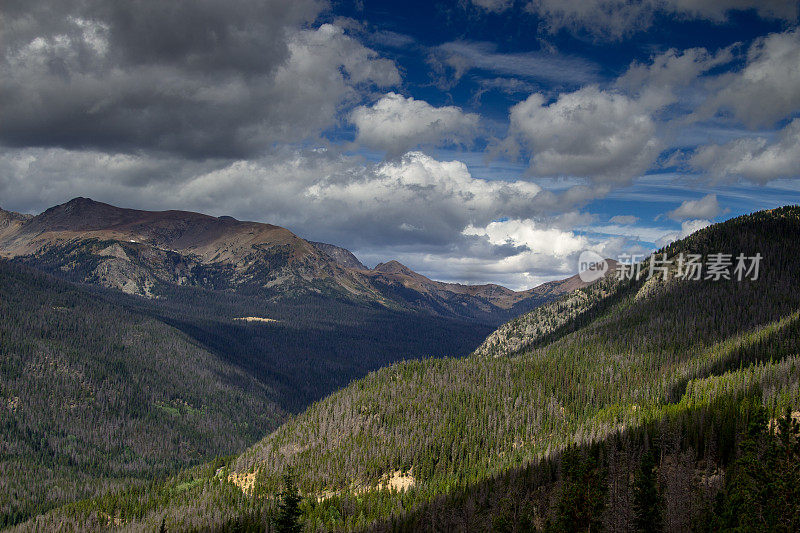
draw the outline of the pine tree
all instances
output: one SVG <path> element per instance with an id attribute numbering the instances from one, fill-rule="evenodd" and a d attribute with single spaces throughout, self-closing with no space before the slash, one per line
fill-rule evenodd
<path id="1" fill-rule="evenodd" d="M 560 500 L 557 507 L 555 529 L 559 531 L 596 531 L 602 529 L 602 522 L 603 508 L 605 502 L 604 485 L 604 475 L 596 459 L 591 451 L 584 456 L 578 449 L 571 447 L 565 451 L 562 457 L 563 487 Z"/>
<path id="2" fill-rule="evenodd" d="M 660 531 L 662 521 L 660 499 L 657 488 L 657 479 L 655 455 L 652 448 L 643 454 L 640 470 L 636 474 L 634 485 L 634 503 L 636 527 L 638 531 Z"/>
<path id="3" fill-rule="evenodd" d="M 726 527 L 750 530 L 764 529 L 765 523 L 764 495 L 768 492 L 769 465 L 765 465 L 765 438 L 768 419 L 766 409 L 758 403 L 749 410 L 749 423 L 738 447 L 738 457 L 729 471 L 726 498 L 722 510 L 724 523 Z"/>
<path id="4" fill-rule="evenodd" d="M 800 433 L 800 424 L 793 419 L 791 409 L 787 407 L 785 415 L 777 420 L 777 434 L 774 440 L 775 450 L 775 464 L 771 472 L 770 484 L 772 488 L 770 504 L 771 510 L 770 515 L 773 519 L 772 527 L 777 530 L 786 531 L 797 531 L 800 526 L 800 472 L 800 441 L 797 437 Z"/>
<path id="5" fill-rule="evenodd" d="M 302 500 L 298 490 L 295 485 L 292 474 L 289 473 L 284 476 L 284 491 L 279 494 L 280 501 L 276 523 L 276 533 L 298 533 L 302 531 L 302 527 L 299 520 L 301 515 L 300 504 Z"/>

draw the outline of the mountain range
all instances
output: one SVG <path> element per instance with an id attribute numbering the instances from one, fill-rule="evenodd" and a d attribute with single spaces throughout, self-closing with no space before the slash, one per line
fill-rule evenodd
<path id="1" fill-rule="evenodd" d="M 166 284 L 257 295 L 271 300 L 286 299 L 314 294 L 393 309 L 416 310 L 450 318 L 462 318 L 489 324 L 499 324 L 548 300 L 586 285 L 578 277 L 547 283 L 525 291 L 514 291 L 498 285 L 466 285 L 433 281 L 392 260 L 368 269 L 348 250 L 330 244 L 306 241 L 284 228 L 268 224 L 240 221 L 228 216 L 217 217 L 182 211 L 155 212 L 121 208 L 83 198 L 76 198 L 66 203 L 53 207 L 34 217 L 0 210 L 0 257 L 18 260 L 74 281 L 91 283 L 133 294 L 149 297 L 162 297 Z"/>

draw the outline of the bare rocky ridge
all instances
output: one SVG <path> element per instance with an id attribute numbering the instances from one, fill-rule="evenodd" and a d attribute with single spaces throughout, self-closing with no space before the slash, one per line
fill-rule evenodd
<path id="1" fill-rule="evenodd" d="M 328 255 L 336 261 L 341 267 L 363 270 L 369 270 L 353 253 L 346 249 L 338 246 L 326 243 L 309 241 L 315 248 Z"/>
<path id="2" fill-rule="evenodd" d="M 19 213 L 7 211 L 0 209 L 0 240 L 4 239 L 6 235 L 12 235 L 19 231 L 20 227 L 24 225 L 27 221 L 31 219 L 32 215 L 24 215 Z"/>
<path id="3" fill-rule="evenodd" d="M 540 341 L 546 336 L 582 314 L 588 311 L 613 294 L 619 289 L 619 281 L 615 275 L 616 261 L 606 259 L 610 264 L 606 275 L 595 283 L 588 284 L 576 276 L 560 281 L 549 283 L 556 290 L 561 289 L 560 297 L 504 324 L 496 330 L 475 350 L 474 354 L 480 356 L 510 356 L 518 353 Z"/>

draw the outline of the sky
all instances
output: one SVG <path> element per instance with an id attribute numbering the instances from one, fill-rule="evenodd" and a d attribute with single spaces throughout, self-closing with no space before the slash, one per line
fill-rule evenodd
<path id="1" fill-rule="evenodd" d="M 182 209 L 282 225 L 304 238 L 345 246 L 370 266 L 393 258 L 434 279 L 471 283 L 499 283 L 518 290 L 577 273 L 579 253 L 588 249 L 612 258 L 627 253 L 644 254 L 712 223 L 757 210 L 800 203 L 800 2 L 784 0 L 553 0 L 370 1 L 268 0 L 4 0 L 0 19 L 0 208 L 33 214 L 80 195 L 116 205 L 151 210 Z"/>

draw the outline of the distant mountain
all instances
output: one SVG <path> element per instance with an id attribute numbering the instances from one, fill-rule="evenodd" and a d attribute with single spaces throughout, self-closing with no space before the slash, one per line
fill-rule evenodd
<path id="1" fill-rule="evenodd" d="M 397 261 L 390 261 L 378 265 L 368 273 L 377 287 L 388 297 L 408 302 L 415 306 L 443 315 L 466 315 L 476 319 L 486 316 L 502 317 L 506 319 L 523 313 L 555 299 L 562 295 L 590 285 L 577 275 L 562 280 L 552 281 L 524 291 L 515 291 L 496 284 L 467 285 L 434 281 L 413 271 Z"/>
<path id="2" fill-rule="evenodd" d="M 790 487 L 799 479 L 774 458 L 794 458 L 791 415 L 783 426 L 784 444 L 767 435 L 768 419 L 800 403 L 800 209 L 793 206 L 741 217 L 704 229 L 659 251 L 671 258 L 690 253 L 708 258 L 716 253 L 762 257 L 758 279 L 608 279 L 550 303 L 502 328 L 472 357 L 403 362 L 383 368 L 318 402 L 223 468 L 190 471 L 150 491 L 133 490 L 127 493 L 126 528 L 153 529 L 164 519 L 168 529 L 259 527 L 275 509 L 271 495 L 281 488 L 281 476 L 291 469 L 306 499 L 303 509 L 305 525 L 312 530 L 515 529 L 629 529 L 657 518 L 667 530 L 687 530 L 693 527 L 742 528 L 748 518 L 740 512 L 743 500 L 772 514 L 759 515 L 768 524 L 800 519 L 792 500 Z M 111 507 L 99 499 L 90 512 L 66 509 L 41 518 L 37 525 L 83 523 Z M 373 275 L 402 275 L 408 284 L 423 283 L 397 263 L 378 266 Z M 174 489 L 189 479 L 195 488 L 179 492 Z"/>
<path id="3" fill-rule="evenodd" d="M 340 293 L 381 299 L 378 294 L 325 253 L 283 228 L 272 225 L 238 221 L 230 217 L 218 218 L 195 213 L 176 211 L 152 212 L 120 208 L 83 198 L 78 198 L 52 208 L 15 226 L 15 231 L 5 231 L 0 246 L 0 255 L 7 258 L 23 258 L 26 262 L 66 275 L 72 280 L 94 283 L 143 296 L 157 296 L 163 283 L 226 290 L 238 288 L 260 290 L 269 296 L 281 297 L 300 292 L 318 292 L 327 287 Z"/>
<path id="4" fill-rule="evenodd" d="M 322 243 L 311 243 L 280 227 L 180 211 L 152 212 L 120 208 L 81 197 L 32 217 L 0 210 L 0 257 L 80 284 L 111 304 L 151 318 L 177 330 L 202 349 L 241 370 L 274 392 L 273 398 L 281 410 L 295 412 L 374 369 L 399 360 L 465 354 L 474 349 L 506 311 L 474 297 L 459 308 L 437 304 L 444 298 L 408 291 L 407 298 L 397 297 L 397 280 L 384 276 L 381 282 L 347 250 Z"/>
<path id="5" fill-rule="evenodd" d="M 423 311 L 445 317 L 462 318 L 489 324 L 498 324 L 564 293 L 586 285 L 575 278 L 546 284 L 530 290 L 517 292 L 495 285 L 472 286 L 432 281 L 393 260 L 370 270 L 346 249 L 330 244 L 306 241 L 284 228 L 268 224 L 239 221 L 231 217 L 216 217 L 184 211 L 154 212 L 120 208 L 85 198 L 77 198 L 32 217 L 0 211 L 0 257 L 17 260 L 73 281 L 91 283 L 133 294 L 151 297 L 164 296 L 166 286 L 174 285 L 259 295 L 271 299 L 300 298 L 312 294 L 398 309 Z"/>

